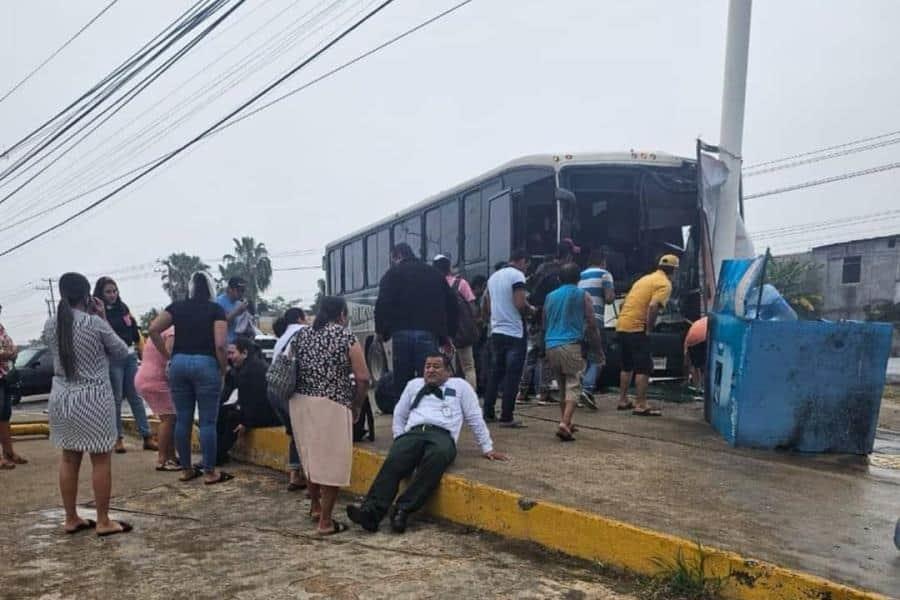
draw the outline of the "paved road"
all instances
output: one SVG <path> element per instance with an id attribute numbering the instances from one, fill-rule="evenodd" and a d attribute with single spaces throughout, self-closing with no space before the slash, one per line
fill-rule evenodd
<path id="1" fill-rule="evenodd" d="M 128 454 L 114 456 L 114 515 L 135 524 L 135 532 L 102 540 L 87 532 L 70 537 L 60 532 L 61 513 L 56 486 L 55 464 L 59 457 L 46 440 L 22 440 L 16 450 L 32 459 L 29 465 L 0 473 L 0 487 L 14 492 L 4 494 L 0 512 L 0 598 L 141 598 L 231 598 L 277 600 L 283 598 L 361 599 L 366 598 L 592 598 L 604 600 L 636 600 L 634 582 L 599 571 L 595 566 L 484 534 L 426 521 L 416 521 L 404 537 L 385 532 L 370 535 L 356 528 L 328 539 L 317 537 L 307 516 L 309 505 L 302 493 L 287 493 L 282 475 L 256 467 L 234 466 L 235 480 L 219 486 L 178 483 L 174 473 L 158 473 L 152 469 L 154 452 L 141 452 L 132 439 Z M 80 500 L 89 501 L 89 467 L 84 464 Z M 340 499 L 341 512 L 347 498 Z M 94 516 L 88 508 L 83 516 Z"/>

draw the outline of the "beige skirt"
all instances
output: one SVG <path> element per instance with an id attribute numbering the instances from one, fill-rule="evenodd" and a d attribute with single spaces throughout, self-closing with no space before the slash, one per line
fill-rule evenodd
<path id="1" fill-rule="evenodd" d="M 350 409 L 328 398 L 295 394 L 289 401 L 290 418 L 296 444 L 307 479 L 314 484 L 341 487 L 350 485 L 352 460 L 352 414 Z"/>

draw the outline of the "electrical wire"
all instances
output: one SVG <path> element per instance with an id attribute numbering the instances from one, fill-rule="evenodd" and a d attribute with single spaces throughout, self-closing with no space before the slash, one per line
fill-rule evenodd
<path id="1" fill-rule="evenodd" d="M 900 143 L 900 138 L 897 138 L 888 140 L 831 153 L 777 165 L 748 172 L 743 169 L 742 176 L 746 178 L 779 171 L 806 165 L 822 161 L 854 154 L 861 152 L 893 145 Z"/>
<path id="2" fill-rule="evenodd" d="M 15 92 L 74 41 L 119 1 L 113 0 L 98 13 L 93 17 L 58 48 L 54 51 L 43 61 L 38 65 L 3 95 L 0 99 L 0 104 Z"/>
<path id="3" fill-rule="evenodd" d="M 839 144 L 783 157 L 745 166 L 744 169 L 751 170 L 761 167 L 792 160 L 839 149 L 889 137 L 900 135 L 900 130 L 890 132 L 874 136 L 862 138 Z"/>
<path id="4" fill-rule="evenodd" d="M 207 134 L 201 134 L 201 139 L 217 134 L 246 119 L 322 81 L 398 42 L 429 25 L 442 19 L 472 2 L 474 0 L 464 0 L 369 50 L 298 87 L 258 107 L 242 117 L 217 126 L 209 130 Z M 163 154 L 91 189 L 56 204 L 47 209 L 0 229 L 4 231 L 54 211 L 89 194 L 122 180 L 146 168 L 153 168 L 160 161 L 168 158 L 169 154 Z M 18 245 L 0 254 L 1 257 L 22 246 Z M 53 227 L 62 227 L 67 221 Z M 75 218 L 82 213 L 76 213 Z M 24 243 L 30 243 L 31 239 Z"/>
<path id="5" fill-rule="evenodd" d="M 900 210 L 889 210 L 843 219 L 836 219 L 793 226 L 777 228 L 751 233 L 753 239 L 781 238 L 807 234 L 812 231 L 818 231 L 826 229 L 832 229 L 874 222 L 891 220 L 900 217 Z"/>
<path id="6" fill-rule="evenodd" d="M 744 200 L 759 198 L 799 190 L 867 175 L 883 172 L 894 169 L 900 168 L 900 162 L 895 162 L 866 169 L 845 173 L 840 175 L 822 178 L 770 190 L 744 195 Z"/>

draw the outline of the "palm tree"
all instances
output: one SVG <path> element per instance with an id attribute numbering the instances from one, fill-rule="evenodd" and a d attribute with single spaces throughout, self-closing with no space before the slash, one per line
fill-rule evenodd
<path id="1" fill-rule="evenodd" d="M 243 278 L 247 283 L 246 295 L 248 300 L 254 304 L 258 302 L 261 293 L 270 287 L 273 273 L 271 261 L 264 243 L 257 243 L 253 237 L 244 236 L 239 239 L 235 238 L 233 240 L 235 246 L 234 254 L 227 254 L 223 256 L 223 264 L 218 268 L 223 282 L 234 276 Z"/>
<path id="2" fill-rule="evenodd" d="M 816 318 L 821 311 L 823 300 L 819 290 L 821 286 L 819 279 L 821 266 L 810 259 L 790 257 L 771 258 L 766 271 L 766 281 L 774 285 L 789 304 L 803 318 Z"/>
<path id="3" fill-rule="evenodd" d="M 204 263 L 200 257 L 195 256 L 184 253 L 174 253 L 161 262 L 165 268 L 161 276 L 163 289 L 173 301 L 187 299 L 190 286 L 190 278 L 193 273 L 199 271 L 209 271 L 209 266 Z"/>

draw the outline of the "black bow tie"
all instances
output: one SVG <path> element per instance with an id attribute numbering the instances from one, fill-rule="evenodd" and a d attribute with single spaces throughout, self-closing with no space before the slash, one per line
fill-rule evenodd
<path id="1" fill-rule="evenodd" d="M 419 404 L 422 399 L 423 398 L 428 395 L 433 395 L 440 399 L 443 399 L 443 392 L 440 386 L 430 384 L 426 384 L 417 394 L 411 406 L 410 411 L 414 410 Z"/>

